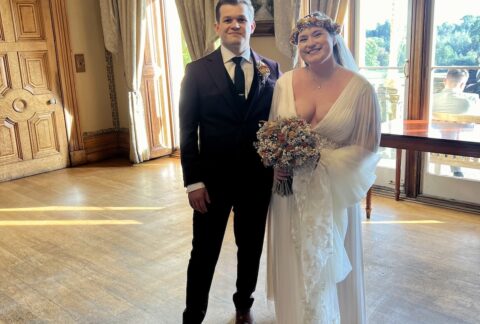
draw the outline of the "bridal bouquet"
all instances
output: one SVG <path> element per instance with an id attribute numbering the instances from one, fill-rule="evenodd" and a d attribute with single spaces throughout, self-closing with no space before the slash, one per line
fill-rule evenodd
<path id="1" fill-rule="evenodd" d="M 316 133 L 312 131 L 309 123 L 302 119 L 297 117 L 292 117 L 288 118 L 282 118 L 272 121 L 262 122 L 261 126 L 257 133 L 258 142 L 253 143 L 264 165 L 282 169 L 291 172 L 302 168 L 309 167 L 314 168 L 320 156 L 320 151 L 318 148 L 319 138 Z M 292 194 L 292 178 L 290 177 L 286 180 L 279 181 L 275 180 L 273 190 L 276 193 L 282 196 L 286 196 Z"/>

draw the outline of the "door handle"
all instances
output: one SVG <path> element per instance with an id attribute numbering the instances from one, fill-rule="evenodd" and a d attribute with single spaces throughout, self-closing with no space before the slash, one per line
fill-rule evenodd
<path id="1" fill-rule="evenodd" d="M 403 67 L 403 71 L 405 78 L 408 78 L 409 76 L 409 60 L 405 60 L 404 66 Z"/>
<path id="2" fill-rule="evenodd" d="M 56 99 L 54 98 L 52 98 L 48 100 L 48 104 L 52 105 L 56 104 Z"/>

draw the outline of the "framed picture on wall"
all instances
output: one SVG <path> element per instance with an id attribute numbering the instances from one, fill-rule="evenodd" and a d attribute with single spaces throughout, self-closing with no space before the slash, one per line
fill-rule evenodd
<path id="1" fill-rule="evenodd" d="M 274 36 L 274 7 L 273 0 L 252 0 L 252 4 L 254 8 L 255 12 L 256 29 L 253 36 Z"/>

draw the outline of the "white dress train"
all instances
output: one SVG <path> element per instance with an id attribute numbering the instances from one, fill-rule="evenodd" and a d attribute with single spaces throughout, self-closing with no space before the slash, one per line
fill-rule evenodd
<path id="1" fill-rule="evenodd" d="M 378 147 L 380 136 L 379 109 L 373 88 L 363 77 L 355 73 L 324 119 L 315 126 L 314 131 L 337 144 L 321 146 L 321 158 L 315 170 L 294 173 L 292 196 L 282 197 L 274 194 L 271 201 L 268 221 L 267 296 L 274 301 L 277 324 L 335 323 L 366 323 L 363 271 L 361 228 L 362 214 L 359 203 L 373 183 L 378 156 L 374 153 Z M 296 112 L 292 84 L 293 71 L 285 73 L 276 83 L 270 119 L 295 116 Z"/>

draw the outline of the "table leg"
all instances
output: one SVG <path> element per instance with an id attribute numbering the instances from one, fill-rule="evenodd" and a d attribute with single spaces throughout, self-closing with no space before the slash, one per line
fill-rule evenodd
<path id="1" fill-rule="evenodd" d="M 402 149 L 396 149 L 396 161 L 395 180 L 395 200 L 398 201 L 400 200 L 400 183 L 401 173 L 402 153 Z"/>
<path id="2" fill-rule="evenodd" d="M 366 200 L 366 218 L 369 219 L 370 219 L 371 210 L 371 204 L 372 188 L 370 188 L 367 193 Z"/>

